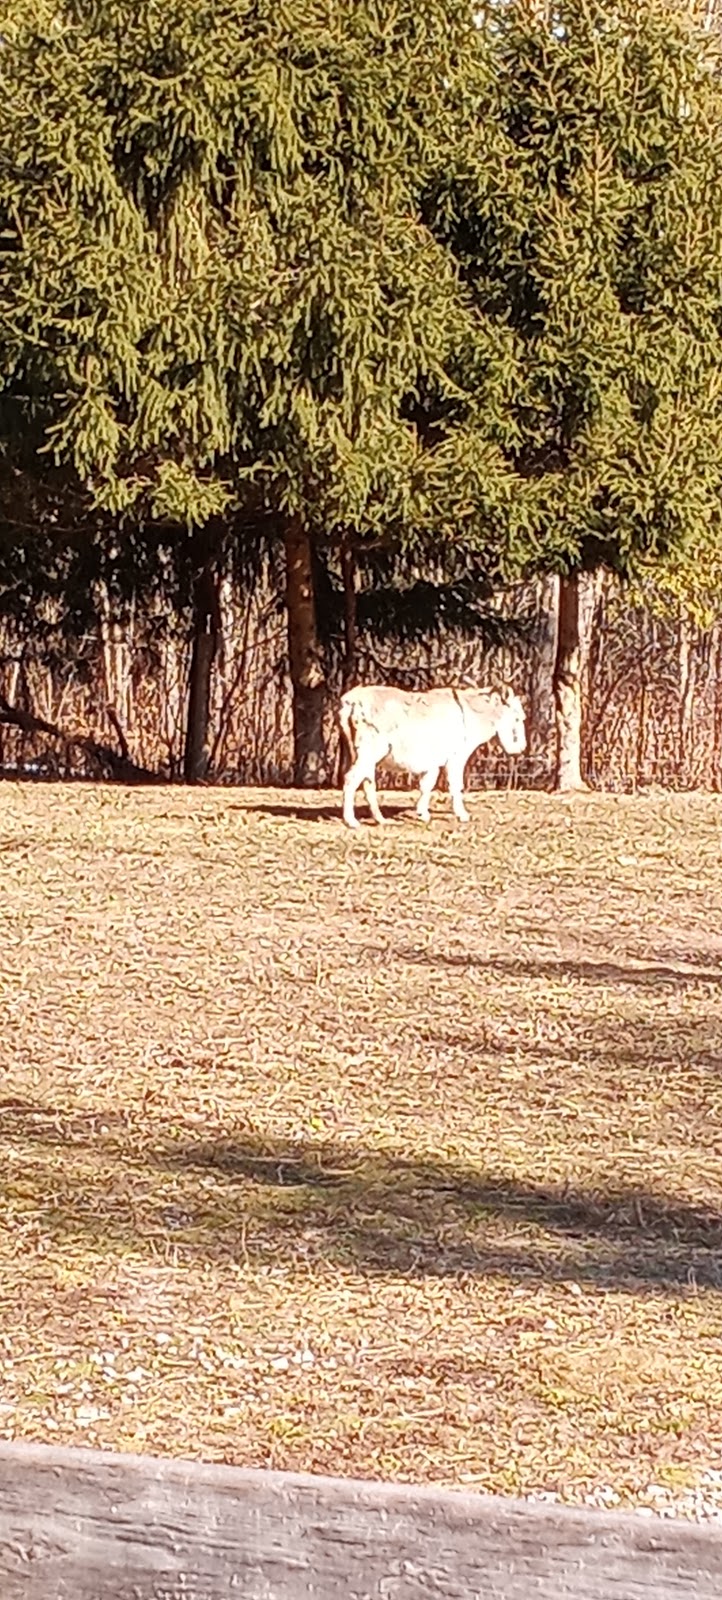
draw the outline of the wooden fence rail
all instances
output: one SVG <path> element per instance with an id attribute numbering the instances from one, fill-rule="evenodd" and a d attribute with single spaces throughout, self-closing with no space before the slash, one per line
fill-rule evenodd
<path id="1" fill-rule="evenodd" d="M 510 1600 L 713 1600 L 722 1597 L 722 1528 L 629 1514 L 581 1510 L 437 1490 L 243 1470 L 189 1462 L 19 1444 L 0 1445 L 0 1595 L 3 1600 L 305 1600 Z"/>

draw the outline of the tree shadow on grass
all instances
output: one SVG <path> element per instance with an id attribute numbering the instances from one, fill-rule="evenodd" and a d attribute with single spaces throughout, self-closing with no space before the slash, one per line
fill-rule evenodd
<path id="1" fill-rule="evenodd" d="M 193 1263 L 241 1261 L 264 1269 L 318 1263 L 365 1275 L 437 1279 L 501 1277 L 526 1286 L 575 1282 L 593 1289 L 645 1294 L 722 1291 L 722 1209 L 644 1187 L 614 1184 L 598 1189 L 577 1184 L 540 1182 L 401 1151 L 310 1140 L 291 1142 L 251 1136 L 236 1140 L 159 1138 L 151 1126 L 140 1143 L 137 1128 L 127 1143 L 123 1124 L 76 1117 L 70 1123 L 27 1102 L 6 1102 L 0 1108 L 0 1128 L 4 1144 L 2 1188 L 11 1195 L 7 1158 L 12 1144 L 23 1149 L 24 1217 L 28 1215 L 28 1184 L 35 1190 L 38 1224 L 58 1245 L 83 1244 L 100 1254 L 129 1249 L 156 1257 L 163 1240 L 172 1245 L 175 1259 Z"/>
<path id="2" fill-rule="evenodd" d="M 365 1271 L 434 1276 L 503 1274 L 515 1279 L 558 1282 L 573 1279 L 604 1287 L 636 1291 L 708 1287 L 722 1290 L 722 1210 L 652 1193 L 643 1187 L 614 1187 L 599 1191 L 573 1185 L 536 1183 L 501 1173 L 483 1173 L 456 1163 L 410 1159 L 406 1154 L 310 1143 L 280 1146 L 274 1153 L 252 1141 L 198 1143 L 168 1149 L 168 1164 L 214 1172 L 239 1189 L 304 1190 L 307 1203 L 291 1212 L 307 1238 L 309 1226 L 317 1226 L 322 1252 Z"/>
<path id="3" fill-rule="evenodd" d="M 663 964 L 633 957 L 627 963 L 581 958 L 538 957 L 530 955 L 511 956 L 478 954 L 470 951 L 438 952 L 410 946 L 393 952 L 403 963 L 449 969 L 470 969 L 498 974 L 502 976 L 549 981 L 569 979 L 589 985 L 627 985 L 654 988 L 680 988 L 704 984 L 722 984 L 722 966 L 712 958 L 703 965 L 700 960 L 685 955 L 684 960 L 687 965 Z"/>

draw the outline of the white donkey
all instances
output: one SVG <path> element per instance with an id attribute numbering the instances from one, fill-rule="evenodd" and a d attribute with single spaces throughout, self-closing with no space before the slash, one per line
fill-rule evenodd
<path id="1" fill-rule="evenodd" d="M 374 820 L 380 824 L 385 820 L 379 807 L 375 782 L 376 766 L 385 758 L 421 779 L 417 815 L 423 822 L 430 821 L 429 802 L 441 768 L 445 766 L 455 815 L 460 822 L 470 821 L 464 802 L 463 783 L 466 764 L 476 749 L 497 735 L 507 754 L 518 754 L 526 749 L 525 714 L 519 697 L 509 688 L 458 689 L 444 688 L 412 692 L 384 686 L 368 686 L 351 689 L 341 696 L 339 718 L 353 760 L 343 785 L 343 818 L 348 827 L 359 827 L 355 811 L 355 795 L 362 786 Z"/>

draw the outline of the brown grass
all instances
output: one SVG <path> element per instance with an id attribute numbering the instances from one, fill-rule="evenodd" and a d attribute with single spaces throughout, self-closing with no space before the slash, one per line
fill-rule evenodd
<path id="1" fill-rule="evenodd" d="M 329 813 L 329 797 L 243 791 L 141 791 L 4 784 L 0 790 L 1 1000 L 0 1435 L 300 1469 L 465 1484 L 506 1492 L 556 1491 L 572 1501 L 607 1486 L 625 1500 L 644 1500 L 647 1484 L 694 1485 L 722 1449 L 722 862 L 722 801 L 698 796 L 558 799 L 544 794 L 477 794 L 468 831 L 449 822 L 444 796 L 428 831 L 412 821 L 403 795 L 389 801 L 405 820 L 351 837 Z"/>

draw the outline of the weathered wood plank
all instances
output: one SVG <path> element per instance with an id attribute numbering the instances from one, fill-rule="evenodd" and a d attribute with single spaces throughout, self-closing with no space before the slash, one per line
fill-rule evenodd
<path id="1" fill-rule="evenodd" d="M 282 1600 L 492 1600 L 711 1600 L 722 1597 L 722 1530 L 639 1516 L 559 1508 L 460 1493 L 232 1469 L 194 1463 L 15 1444 L 0 1445 L 0 1595 L 3 1600 Z"/>

